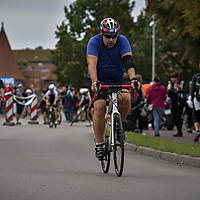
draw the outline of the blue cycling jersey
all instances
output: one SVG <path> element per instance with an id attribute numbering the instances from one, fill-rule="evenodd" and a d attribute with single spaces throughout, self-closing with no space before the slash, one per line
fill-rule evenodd
<path id="1" fill-rule="evenodd" d="M 118 35 L 118 37 L 117 41 L 115 45 L 112 49 L 108 49 L 104 46 L 103 41 L 100 35 L 101 34 L 98 34 L 91 38 L 88 43 L 87 50 L 87 55 L 93 55 L 98 57 L 97 70 L 97 77 L 99 81 L 106 82 L 113 82 L 122 79 L 124 75 L 124 65 L 122 60 L 122 56 L 127 52 L 131 52 L 131 48 L 128 40 L 125 36 L 121 35 Z M 88 78 L 90 78 L 89 71 L 88 73 Z"/>

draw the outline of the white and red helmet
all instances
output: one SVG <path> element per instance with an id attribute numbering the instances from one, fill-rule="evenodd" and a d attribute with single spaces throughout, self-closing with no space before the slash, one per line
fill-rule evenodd
<path id="1" fill-rule="evenodd" d="M 111 18 L 106 18 L 102 20 L 100 24 L 100 30 L 104 33 L 110 33 L 110 34 L 114 33 L 118 33 L 120 29 L 120 27 L 119 23 L 115 20 Z"/>

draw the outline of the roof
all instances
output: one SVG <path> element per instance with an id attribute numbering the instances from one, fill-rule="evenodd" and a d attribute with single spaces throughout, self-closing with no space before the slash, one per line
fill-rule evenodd
<path id="1" fill-rule="evenodd" d="M 24 80 L 24 77 L 17 64 L 17 62 L 13 52 L 11 49 L 10 45 L 8 40 L 4 29 L 4 25 L 2 21 L 2 24 L 0 34 L 0 76 L 4 77 L 11 76 L 15 78 L 17 80 Z"/>
<path id="2" fill-rule="evenodd" d="M 21 50 L 13 50 L 14 53 L 17 60 L 19 61 L 36 62 L 49 62 L 49 58 L 51 50 L 47 49 L 46 50 L 42 49 L 25 49 Z"/>

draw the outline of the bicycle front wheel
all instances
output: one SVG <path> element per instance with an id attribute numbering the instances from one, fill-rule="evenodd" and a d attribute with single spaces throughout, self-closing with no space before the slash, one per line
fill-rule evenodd
<path id="1" fill-rule="evenodd" d="M 53 128 L 53 118 L 51 113 L 50 116 L 49 120 L 48 124 L 49 122 L 49 127 L 52 128 Z"/>
<path id="2" fill-rule="evenodd" d="M 105 150 L 103 160 L 102 158 L 101 163 L 102 169 L 104 173 L 108 173 L 110 165 L 110 154 L 109 141 L 109 137 L 107 134 L 105 137 Z"/>
<path id="3" fill-rule="evenodd" d="M 115 169 L 116 174 L 120 177 L 122 175 L 124 166 L 124 140 L 125 136 L 124 135 L 122 122 L 121 117 L 119 113 L 115 113 L 113 117 L 114 135 L 114 141 L 113 154 Z"/>

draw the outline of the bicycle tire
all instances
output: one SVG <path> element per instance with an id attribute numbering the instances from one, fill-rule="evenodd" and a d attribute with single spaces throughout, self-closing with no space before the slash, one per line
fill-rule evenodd
<path id="1" fill-rule="evenodd" d="M 110 155 L 111 153 L 109 145 L 109 136 L 106 135 L 105 138 L 105 151 L 103 159 L 101 161 L 101 166 L 104 173 L 108 173 L 110 166 Z"/>
<path id="2" fill-rule="evenodd" d="M 124 167 L 124 140 L 125 136 L 124 135 L 122 122 L 121 117 L 119 113 L 115 113 L 113 117 L 114 135 L 114 141 L 113 154 L 115 170 L 116 174 L 120 177 L 122 175 Z"/>

